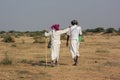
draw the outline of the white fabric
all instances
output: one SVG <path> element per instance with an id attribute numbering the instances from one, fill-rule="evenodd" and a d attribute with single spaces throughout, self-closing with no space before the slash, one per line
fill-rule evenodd
<path id="1" fill-rule="evenodd" d="M 55 58 L 58 62 L 59 58 L 59 54 L 60 48 L 60 44 L 53 44 L 55 45 L 51 45 L 51 60 L 55 60 Z"/>
<path id="2" fill-rule="evenodd" d="M 72 55 L 73 60 L 76 56 L 79 56 L 79 43 L 76 39 L 72 39 L 74 40 L 71 40 L 70 45 L 70 51 Z"/>
<path id="3" fill-rule="evenodd" d="M 76 56 L 79 56 L 79 46 L 80 44 L 78 40 L 78 36 L 81 35 L 82 35 L 82 30 L 80 26 L 75 25 L 71 27 L 67 34 L 68 35 L 70 36 L 70 51 L 72 55 L 73 60 Z"/>
<path id="4" fill-rule="evenodd" d="M 45 32 L 45 36 L 51 36 L 51 60 L 53 60 L 57 59 L 58 62 L 59 57 L 60 45 L 61 43 L 60 39 L 60 35 L 68 32 L 70 28 L 65 28 L 67 29 L 55 31 L 55 30 L 50 31 L 49 33 Z"/>
<path id="5" fill-rule="evenodd" d="M 54 31 L 56 30 L 51 30 L 49 33 L 45 32 L 45 36 L 51 36 L 51 43 L 54 44 L 55 43 L 56 44 L 60 44 L 61 43 L 60 39 L 60 35 L 68 32 L 70 28 L 67 28 L 63 30 Z"/>
<path id="6" fill-rule="evenodd" d="M 82 31 L 80 26 L 75 25 L 71 27 L 67 34 L 68 35 L 70 36 L 70 39 L 78 39 L 78 36 L 79 34 L 82 35 Z"/>

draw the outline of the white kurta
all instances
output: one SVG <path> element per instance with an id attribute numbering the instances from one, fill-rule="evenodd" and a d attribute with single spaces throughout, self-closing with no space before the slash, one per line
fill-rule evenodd
<path id="1" fill-rule="evenodd" d="M 82 31 L 80 26 L 75 25 L 71 27 L 67 34 L 70 36 L 70 51 L 72 55 L 73 60 L 76 56 L 79 56 L 79 48 L 80 42 L 79 44 L 78 38 L 79 34 L 82 35 Z"/>
<path id="2" fill-rule="evenodd" d="M 49 33 L 45 32 L 45 36 L 51 36 L 51 60 L 55 60 L 55 58 L 58 62 L 59 58 L 59 54 L 61 41 L 60 40 L 60 35 L 68 32 L 70 28 L 65 28 L 67 29 L 55 31 L 55 30 L 50 31 Z"/>

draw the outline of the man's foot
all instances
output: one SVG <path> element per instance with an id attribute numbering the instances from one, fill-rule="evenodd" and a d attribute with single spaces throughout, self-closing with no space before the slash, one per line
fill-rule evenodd
<path id="1" fill-rule="evenodd" d="M 77 66 L 78 62 L 78 57 L 77 55 L 74 59 L 74 63 L 73 66 Z"/>
<path id="2" fill-rule="evenodd" d="M 77 66 L 77 63 L 74 63 L 73 66 Z"/>
<path id="3" fill-rule="evenodd" d="M 57 65 L 58 67 L 59 64 L 57 60 L 55 61 L 55 65 Z"/>
<path id="4" fill-rule="evenodd" d="M 55 66 L 55 62 L 53 61 L 51 61 L 51 67 L 54 67 Z"/>

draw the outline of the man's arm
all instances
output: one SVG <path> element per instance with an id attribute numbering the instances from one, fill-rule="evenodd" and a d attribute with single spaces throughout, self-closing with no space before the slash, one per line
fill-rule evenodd
<path id="1" fill-rule="evenodd" d="M 60 35 L 68 32 L 70 28 L 65 28 L 67 29 L 60 30 L 59 29 L 58 34 L 60 34 Z"/>
<path id="2" fill-rule="evenodd" d="M 68 48 L 69 44 L 69 40 L 71 28 L 71 26 L 69 26 L 70 29 L 67 34 L 67 40 L 66 45 Z"/>
<path id="3" fill-rule="evenodd" d="M 69 35 L 67 35 L 67 40 L 66 45 L 68 48 L 69 42 L 68 44 L 69 40 Z"/>
<path id="4" fill-rule="evenodd" d="M 80 30 L 79 35 L 82 36 L 82 30 L 80 26 Z"/>
<path id="5" fill-rule="evenodd" d="M 51 31 L 49 32 L 45 30 L 44 36 L 45 35 L 46 36 L 50 36 L 51 35 Z"/>

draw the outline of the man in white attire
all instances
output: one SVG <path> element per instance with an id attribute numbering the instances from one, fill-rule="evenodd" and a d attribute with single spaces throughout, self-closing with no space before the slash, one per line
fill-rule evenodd
<path id="1" fill-rule="evenodd" d="M 60 47 L 61 42 L 60 39 L 60 35 L 68 32 L 70 28 L 67 28 L 63 30 L 59 30 L 59 24 L 55 24 L 51 26 L 51 31 L 49 32 L 45 32 L 45 36 L 50 36 L 51 38 L 51 66 L 54 66 L 58 64 L 59 57 Z"/>
<path id="2" fill-rule="evenodd" d="M 74 64 L 72 65 L 76 66 L 78 62 L 79 52 L 79 47 L 80 43 L 78 37 L 79 36 L 83 35 L 82 34 L 82 31 L 80 26 L 78 24 L 77 20 L 72 20 L 71 23 L 72 26 L 71 27 L 67 34 L 68 35 L 67 38 L 66 46 L 68 46 L 69 36 L 70 38 L 70 51 L 72 55 L 73 61 L 74 59 Z"/>

